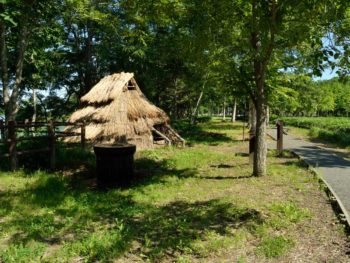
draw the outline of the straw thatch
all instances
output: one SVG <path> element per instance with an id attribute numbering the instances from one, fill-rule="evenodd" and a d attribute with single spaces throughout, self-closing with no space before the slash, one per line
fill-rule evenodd
<path id="1" fill-rule="evenodd" d="M 94 143 L 97 142 L 114 143 L 119 142 L 127 142 L 135 144 L 140 148 L 148 148 L 153 146 L 152 127 L 156 125 L 165 125 L 169 122 L 169 118 L 165 112 L 151 103 L 143 94 L 137 84 L 132 73 L 127 73 L 123 72 L 104 77 L 84 96 L 81 99 L 82 108 L 73 113 L 68 122 L 86 122 L 86 139 Z"/>

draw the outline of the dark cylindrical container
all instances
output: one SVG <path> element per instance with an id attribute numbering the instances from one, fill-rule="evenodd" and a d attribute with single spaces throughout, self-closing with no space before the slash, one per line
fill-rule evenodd
<path id="1" fill-rule="evenodd" d="M 136 146 L 131 144 L 98 144 L 94 146 L 94 150 L 96 157 L 97 181 L 98 187 L 103 189 L 117 187 L 125 186 L 129 184 L 133 177 L 134 169 L 134 154 L 136 150 Z"/>

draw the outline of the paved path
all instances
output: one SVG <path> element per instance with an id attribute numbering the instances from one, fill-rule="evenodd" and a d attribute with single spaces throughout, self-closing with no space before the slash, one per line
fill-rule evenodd
<path id="1" fill-rule="evenodd" d="M 350 161 L 343 158 L 339 152 L 338 153 L 330 148 L 326 148 L 320 144 L 306 141 L 302 139 L 289 135 L 284 135 L 284 148 L 292 151 L 302 158 L 309 164 L 313 166 L 321 177 L 332 191 L 345 215 L 350 226 Z M 275 138 L 276 136 L 276 129 L 272 129 L 267 132 Z M 276 142 L 272 141 L 269 145 L 270 148 L 276 149 Z"/>

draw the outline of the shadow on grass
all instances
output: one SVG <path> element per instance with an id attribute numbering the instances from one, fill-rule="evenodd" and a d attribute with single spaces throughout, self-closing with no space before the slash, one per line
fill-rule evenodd
<path id="1" fill-rule="evenodd" d="M 237 167 L 234 165 L 220 164 L 218 165 L 210 165 L 210 167 L 215 168 L 226 168 L 227 169 Z"/>
<path id="2" fill-rule="evenodd" d="M 243 166 L 248 166 L 251 164 L 247 163 L 242 163 L 235 165 L 223 164 L 223 163 L 221 164 L 215 165 L 211 165 L 209 166 L 213 168 L 226 169 L 235 168 L 239 168 Z"/>
<path id="3" fill-rule="evenodd" d="M 225 142 L 234 142 L 235 140 L 228 136 L 223 132 L 215 132 L 205 131 L 203 127 L 199 125 L 192 125 L 188 123 L 184 122 L 179 122 L 173 125 L 175 126 L 175 127 L 181 136 L 186 139 L 189 145 L 191 145 L 191 143 L 203 143 L 215 145 Z M 223 130 L 224 132 L 226 125 L 218 124 L 218 126 L 211 126 L 219 130 Z M 228 125 L 231 127 L 228 129 L 234 129 L 235 126 Z M 210 126 L 213 124 L 205 124 Z"/>
<path id="4" fill-rule="evenodd" d="M 201 179 L 218 180 L 232 180 L 243 179 L 256 178 L 252 175 L 249 175 L 245 176 L 203 176 L 197 177 Z"/>
<path id="5" fill-rule="evenodd" d="M 165 177 L 169 177 L 184 178 L 195 177 L 197 173 L 197 169 L 176 169 L 166 160 L 157 161 L 152 159 L 146 158 L 135 159 L 135 175 L 133 180 L 131 186 L 143 186 L 156 183 L 164 182 Z"/>
<path id="6" fill-rule="evenodd" d="M 82 178 L 75 175 L 76 182 L 72 184 L 72 178 L 45 173 L 38 175 L 35 182 L 22 191 L 14 191 L 0 192 L 0 218 L 12 212 L 11 216 L 2 222 L 2 229 L 10 229 L 8 244 L 25 246 L 32 242 L 40 242 L 49 245 L 68 247 L 67 251 L 62 252 L 68 258 L 79 255 L 87 261 L 108 261 L 128 252 L 139 257 L 144 257 L 157 261 L 171 258 L 181 254 L 192 245 L 195 240 L 205 240 L 206 232 L 211 231 L 221 235 L 229 235 L 228 230 L 237 229 L 242 227 L 254 229 L 257 224 L 261 224 L 263 220 L 260 213 L 254 209 L 239 207 L 233 204 L 216 200 L 212 200 L 201 202 L 192 202 L 176 201 L 160 206 L 155 205 L 149 202 L 136 202 L 133 195 L 142 193 L 145 186 L 163 182 L 167 176 L 173 176 L 179 178 L 196 177 L 197 171 L 190 169 L 175 169 L 165 161 L 159 161 L 143 158 L 135 161 L 136 177 L 132 184 L 132 188 L 126 191 L 117 189 L 106 192 L 92 191 L 79 182 Z M 239 179 L 240 177 L 209 177 L 203 179 Z"/>
<path id="7" fill-rule="evenodd" d="M 240 152 L 239 153 L 235 153 L 236 156 L 243 157 L 249 157 L 249 153 L 242 152 L 244 153 Z"/>
<path id="8" fill-rule="evenodd" d="M 308 165 L 304 162 L 301 160 L 295 160 L 293 161 L 286 161 L 282 163 L 283 165 L 288 166 L 296 166 L 302 168 L 308 168 Z"/>
<path id="9" fill-rule="evenodd" d="M 25 204 L 34 210 L 42 208 L 48 208 L 51 212 L 33 214 L 29 211 L 18 211 L 2 223 L 2 228 L 13 230 L 7 243 L 25 245 L 30 242 L 42 242 L 48 245 L 72 244 L 73 253 L 84 257 L 86 261 L 108 260 L 121 255 L 128 250 L 134 255 L 145 255 L 148 259 L 159 260 L 183 253 L 186 248 L 190 247 L 193 241 L 205 239 L 205 231 L 213 231 L 218 234 L 224 235 L 228 234 L 228 228 L 233 229 L 243 227 L 252 228 L 263 221 L 259 212 L 253 209 L 245 208 L 240 208 L 232 204 L 215 200 L 194 203 L 180 201 L 172 202 L 160 207 L 142 202 L 135 202 L 131 193 L 115 190 L 107 192 L 85 191 L 71 189 L 67 179 L 56 176 L 42 177 L 30 188 L 22 192 L 12 192 L 2 193 L 1 197 L 2 213 L 17 209 L 14 200 Z M 91 236 L 98 239 L 95 243 L 91 241 Z M 92 226 L 100 226 L 96 231 Z M 91 253 L 86 251 L 96 251 Z"/>
<path id="10" fill-rule="evenodd" d="M 83 164 L 89 166 L 89 167 L 94 166 L 95 160 L 95 154 L 88 149 L 83 149 L 79 147 L 63 143 L 56 143 L 56 170 L 60 170 L 75 169 Z M 24 170 L 26 174 L 30 174 L 38 170 L 50 170 L 50 160 L 48 152 L 38 152 L 38 153 L 19 155 L 17 156 L 18 162 L 18 167 Z M 48 147 L 47 140 L 39 139 L 41 140 L 25 141 L 17 144 L 17 151 L 25 151 L 39 149 L 43 149 Z M 0 163 L 1 171 L 10 171 L 9 162 L 9 158 L 0 158 Z M 6 148 L 3 152 L 9 152 Z"/>
<path id="11" fill-rule="evenodd" d="M 209 122 L 211 123 L 206 123 L 205 126 L 207 129 L 224 130 L 241 130 L 243 129 L 242 125 L 233 125 L 232 123 L 218 122 Z"/>
<path id="12" fill-rule="evenodd" d="M 170 203 L 160 208 L 145 214 L 144 220 L 134 223 L 135 231 L 139 236 L 135 239 L 142 244 L 148 243 L 142 252 L 149 258 L 155 260 L 160 260 L 165 257 L 174 257 L 182 253 L 188 249 L 195 240 L 204 240 L 207 231 L 212 231 L 221 235 L 230 235 L 232 230 L 245 227 L 249 229 L 254 229 L 256 225 L 264 223 L 261 215 L 257 210 L 246 208 L 240 208 L 230 203 L 225 203 L 218 200 L 212 200 L 208 201 L 191 203 L 179 201 Z"/>
<path id="13" fill-rule="evenodd" d="M 268 149 L 267 155 L 268 157 L 272 157 L 288 159 L 293 159 L 297 158 L 297 155 L 296 155 L 292 152 L 289 150 L 284 150 L 280 153 L 275 149 Z"/>

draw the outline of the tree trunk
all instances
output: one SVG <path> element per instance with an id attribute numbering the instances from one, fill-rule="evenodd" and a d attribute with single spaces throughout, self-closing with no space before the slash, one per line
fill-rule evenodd
<path id="1" fill-rule="evenodd" d="M 267 105 L 265 100 L 263 99 L 258 98 L 256 108 L 256 126 L 255 149 L 254 156 L 253 175 L 256 176 L 264 176 L 266 173 L 267 146 L 266 141 L 266 123 Z"/>
<path id="2" fill-rule="evenodd" d="M 252 92 L 251 95 L 255 105 L 257 118 L 256 127 L 255 149 L 254 156 L 253 175 L 258 176 L 264 176 L 266 173 L 266 166 L 267 152 L 266 137 L 267 105 L 267 93 L 264 84 L 267 67 L 273 51 L 275 43 L 276 24 L 278 7 L 277 6 L 277 1 L 272 1 L 270 6 L 271 10 L 271 25 L 269 29 L 267 45 L 263 49 L 261 37 L 264 32 L 259 31 L 259 5 L 257 0 L 252 0 L 252 22 L 251 41 L 251 45 L 254 51 L 254 57 L 253 64 L 254 72 L 255 92 Z"/>
<path id="3" fill-rule="evenodd" d="M 266 139 L 266 132 L 267 110 L 267 100 L 266 93 L 264 85 L 264 70 L 262 61 L 255 61 L 254 62 L 254 68 L 256 89 L 257 95 L 254 102 L 256 110 L 256 126 L 255 149 L 254 155 L 253 176 L 264 176 L 266 173 L 267 146 Z"/>
<path id="4" fill-rule="evenodd" d="M 177 85 L 178 81 L 177 78 L 175 78 L 174 83 L 174 95 L 173 104 L 174 118 L 177 119 L 179 118 L 178 109 L 178 103 L 177 105 L 178 97 L 177 91 L 178 83 Z"/>
<path id="5" fill-rule="evenodd" d="M 37 114 L 37 99 L 36 90 L 37 89 L 33 88 L 33 110 L 32 121 L 33 123 L 36 122 Z"/>
<path id="6" fill-rule="evenodd" d="M 252 100 L 250 100 L 249 103 L 249 109 L 248 124 L 250 132 L 250 134 L 255 134 L 256 130 L 256 121 L 257 123 L 256 115 L 256 111 L 255 106 Z"/>
<path id="7" fill-rule="evenodd" d="M 235 97 L 234 102 L 232 108 L 232 120 L 231 118 L 232 122 L 234 122 L 236 121 L 236 114 L 237 102 Z"/>
<path id="8" fill-rule="evenodd" d="M 222 120 L 225 121 L 226 119 L 226 103 L 224 99 L 223 108 L 223 116 Z"/>
<path id="9" fill-rule="evenodd" d="M 16 115 L 18 111 L 18 102 L 19 96 L 20 86 L 22 82 L 22 77 L 24 58 L 25 53 L 27 46 L 27 41 L 29 33 L 27 28 L 26 21 L 24 21 L 21 29 L 20 30 L 20 34 L 19 39 L 17 45 L 18 54 L 17 59 L 15 71 L 15 83 L 14 83 L 10 99 L 9 106 L 10 111 L 8 115 L 8 120 L 15 120 Z"/>
<path id="10" fill-rule="evenodd" d="M 269 106 L 266 106 L 267 111 L 266 112 L 266 125 L 269 126 L 270 118 L 270 110 Z"/>
<path id="11" fill-rule="evenodd" d="M 92 29 L 90 20 L 88 20 L 86 25 L 85 28 L 85 35 L 86 33 L 84 56 L 85 56 L 84 61 L 85 59 L 84 68 L 85 66 L 84 79 L 84 83 L 83 92 L 84 96 L 87 92 L 89 92 L 95 83 L 95 71 L 93 63 L 93 31 Z"/>
<path id="12" fill-rule="evenodd" d="M 197 116 L 197 112 L 203 95 L 204 84 L 203 87 L 198 99 L 194 110 L 193 111 L 191 118 L 191 124 L 193 124 L 194 123 Z"/>
<path id="13" fill-rule="evenodd" d="M 44 114 L 45 122 L 48 122 L 48 112 L 46 104 L 44 102 L 40 97 L 40 96 L 36 98 L 39 100 L 39 104 L 43 107 L 44 110 Z"/>
<path id="14" fill-rule="evenodd" d="M 8 62 L 6 43 L 6 28 L 4 23 L 0 21 L 0 58 L 1 72 L 1 76 L 3 92 L 3 98 L 4 104 L 5 118 L 6 124 L 9 120 L 10 104 L 9 85 L 8 66 L 7 60 Z"/>

